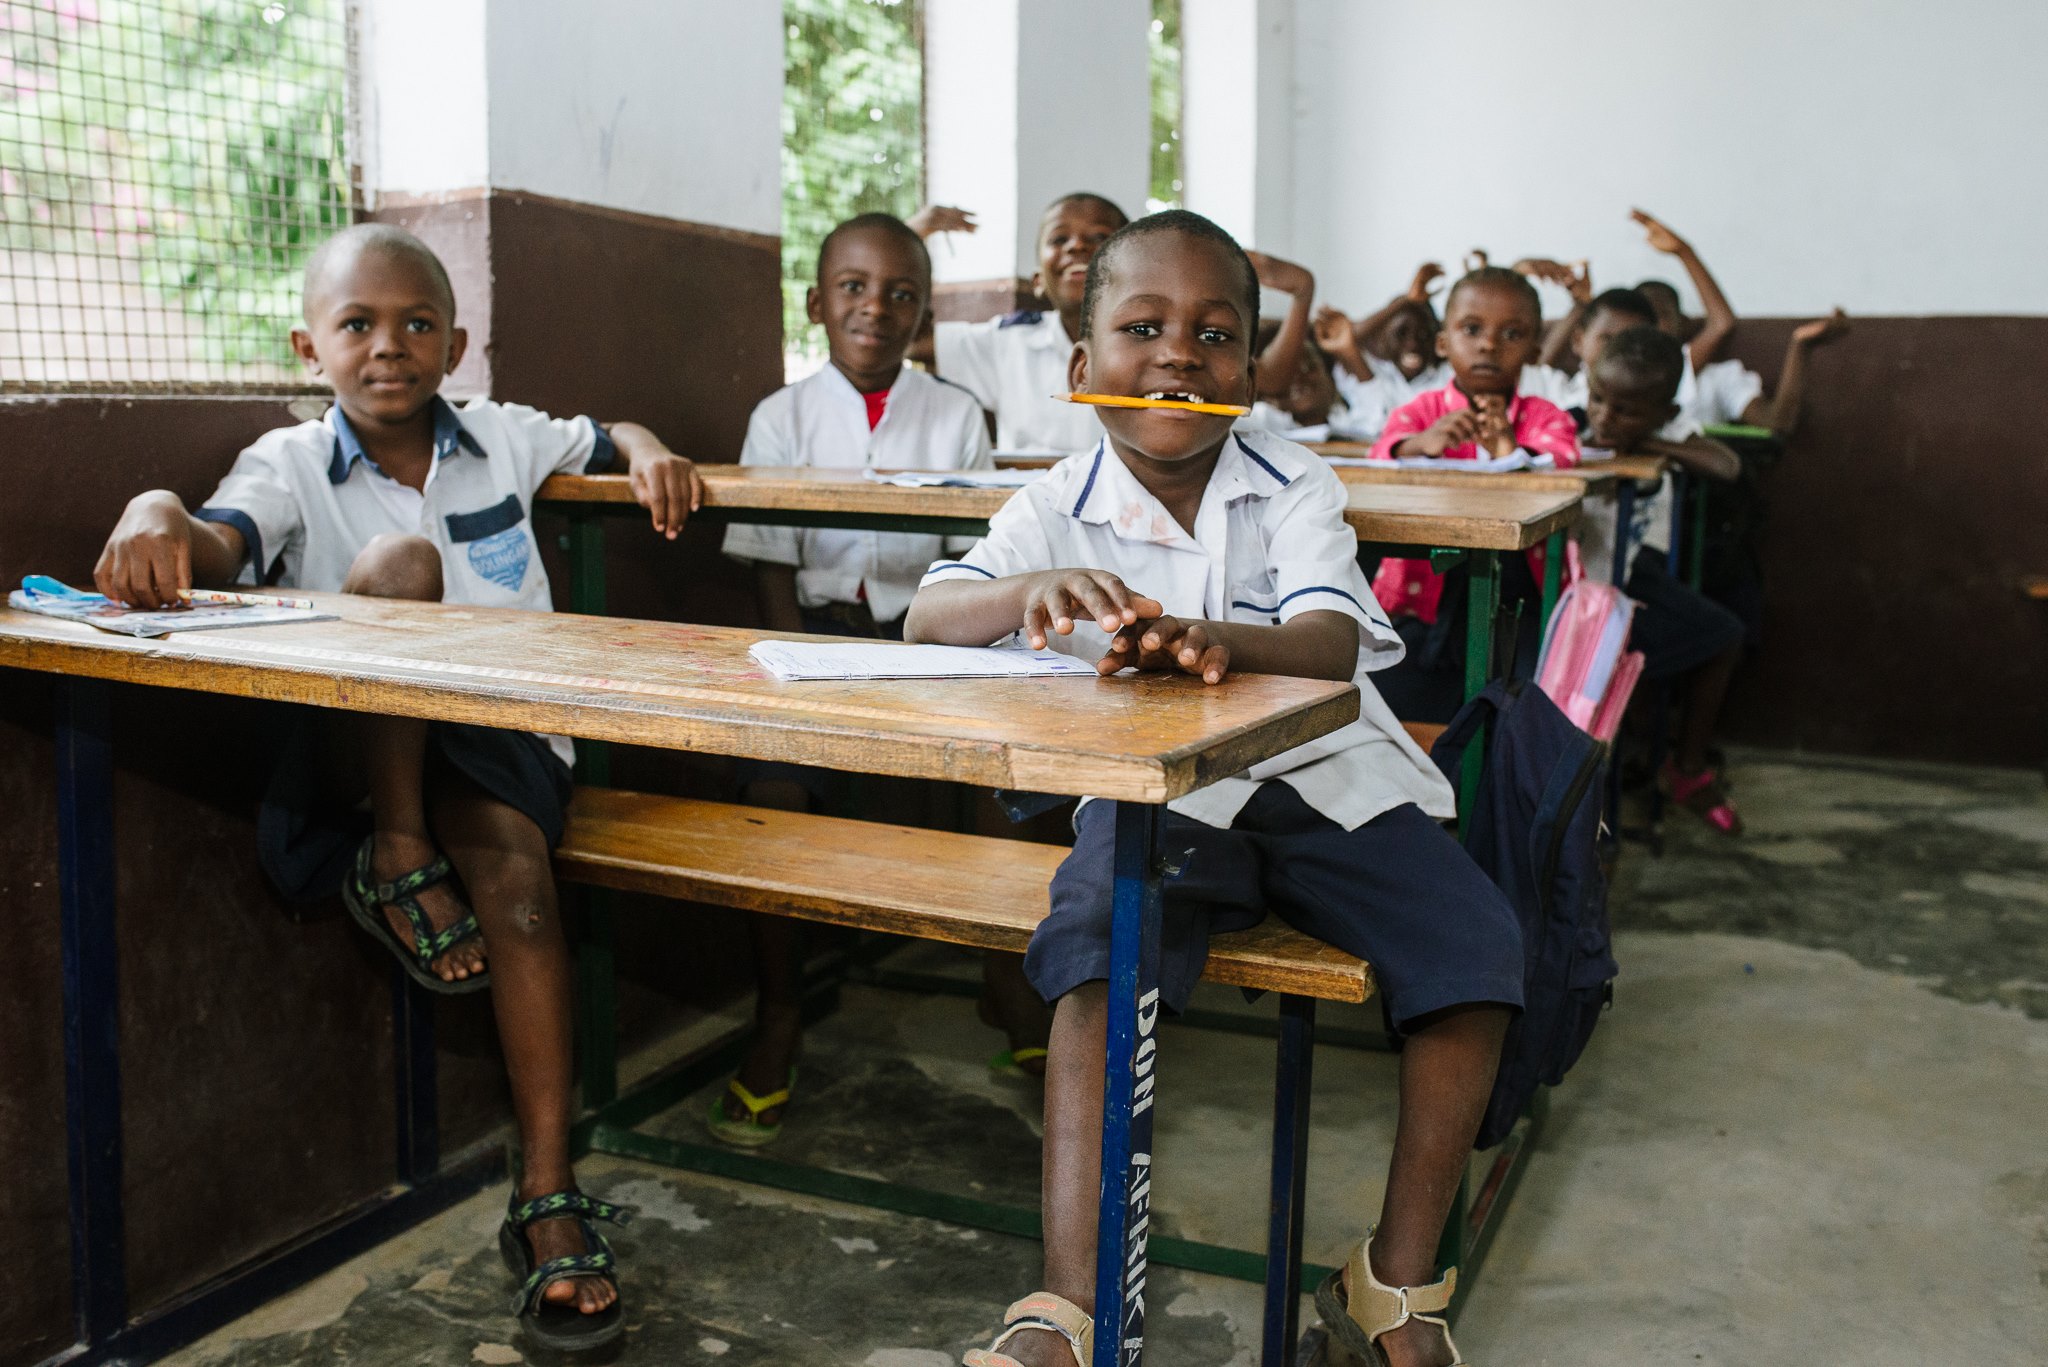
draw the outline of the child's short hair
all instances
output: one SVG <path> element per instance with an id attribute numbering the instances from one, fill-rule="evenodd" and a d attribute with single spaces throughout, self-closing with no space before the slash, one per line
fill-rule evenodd
<path id="1" fill-rule="evenodd" d="M 1228 232 L 1205 217 L 1182 208 L 1156 212 L 1126 224 L 1107 239 L 1091 259 L 1084 289 L 1081 340 L 1091 337 L 1093 315 L 1114 258 L 1133 241 L 1166 232 L 1215 244 L 1223 248 L 1241 280 L 1240 302 L 1255 334 L 1258 318 L 1260 291 L 1256 271 L 1242 248 Z"/>
<path id="2" fill-rule="evenodd" d="M 1657 323 L 1657 313 L 1647 296 L 1639 288 L 1615 287 L 1596 295 L 1589 303 L 1583 315 L 1583 323 L 1589 325 L 1602 314 L 1615 314 L 1640 319 L 1643 323 L 1653 326 Z"/>
<path id="3" fill-rule="evenodd" d="M 833 245 L 842 234 L 858 231 L 879 230 L 893 235 L 913 246 L 922 265 L 927 282 L 931 280 L 932 270 L 928 250 L 922 238 L 901 219 L 885 212 L 868 212 L 859 214 L 836 225 L 821 242 L 817 259 L 816 274 L 822 280 L 824 263 Z"/>
<path id="4" fill-rule="evenodd" d="M 1680 343 L 1652 323 L 1629 328 L 1610 339 L 1601 348 L 1594 367 L 1628 392 L 1641 394 L 1667 404 L 1675 400 L 1684 372 L 1684 353 Z"/>
<path id="5" fill-rule="evenodd" d="M 302 306 L 308 307 L 331 273 L 340 263 L 368 253 L 411 262 L 423 270 L 444 301 L 450 321 L 455 317 L 456 303 L 452 283 L 444 265 L 428 244 L 400 226 L 382 222 L 366 222 L 350 226 L 323 241 L 308 258 L 302 279 Z"/>
<path id="6" fill-rule="evenodd" d="M 1115 219 L 1119 227 L 1125 226 L 1131 221 L 1126 213 L 1119 205 L 1098 193 L 1086 191 L 1076 191 L 1058 196 L 1047 204 L 1042 217 L 1067 204 L 1090 204 L 1102 209 Z"/>
<path id="7" fill-rule="evenodd" d="M 1477 268 L 1460 278 L 1445 297 L 1445 314 L 1449 314 L 1452 302 L 1460 292 L 1468 288 L 1499 288 L 1518 295 L 1528 306 L 1532 314 L 1540 323 L 1542 316 L 1540 296 L 1528 278 L 1506 267 L 1488 265 Z"/>
<path id="8" fill-rule="evenodd" d="M 1656 307 L 1667 307 L 1674 314 L 1682 313 L 1682 302 L 1677 288 L 1668 281 L 1652 278 L 1639 282 L 1634 288 Z"/>

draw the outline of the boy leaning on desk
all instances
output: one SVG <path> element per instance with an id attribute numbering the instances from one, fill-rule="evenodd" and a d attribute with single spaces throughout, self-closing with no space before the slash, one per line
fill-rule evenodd
<path id="1" fill-rule="evenodd" d="M 467 348 L 446 269 L 422 241 L 391 225 L 359 224 L 328 240 L 308 264 L 294 350 L 336 396 L 325 417 L 268 433 L 242 453 L 213 496 L 191 513 L 171 491 L 150 491 L 131 500 L 95 567 L 96 586 L 108 597 L 141 607 L 176 605 L 181 588 L 252 582 L 371 596 L 548 611 L 552 601 L 528 515 L 536 488 L 552 474 L 625 467 L 656 532 L 673 540 L 702 497 L 695 468 L 640 425 L 553 418 L 530 408 L 475 399 L 459 411 L 437 393 Z M 528 1334 L 545 1346 L 574 1350 L 609 1343 L 625 1328 L 611 1252 L 594 1224 L 622 1213 L 577 1191 L 568 1153 L 571 1106 L 571 961 L 556 905 L 549 855 L 562 836 L 571 789 L 569 742 L 525 732 L 306 708 L 297 713 L 258 815 L 259 854 L 266 872 L 286 898 L 313 900 L 341 887 L 352 914 L 425 987 L 444 994 L 490 988 L 517 1113 L 521 1166 L 500 1243 L 521 1282 L 520 1313 Z"/>
<path id="2" fill-rule="evenodd" d="M 1359 571 L 1342 482 L 1317 455 L 1270 433 L 1233 433 L 1228 413 L 1100 408 L 1105 437 L 1012 498 L 972 551 L 931 567 L 905 621 L 907 640 L 982 647 L 1014 635 L 1088 660 L 1106 675 L 1127 667 L 1181 672 L 1217 685 L 1233 670 L 1355 681 L 1362 698 L 1358 722 L 1169 804 L 1165 845 L 1195 853 L 1166 884 L 1158 991 L 1172 1010 L 1183 1009 L 1206 960 L 1207 936 L 1255 924 L 1269 907 L 1302 930 L 1372 962 L 1394 1027 L 1404 1035 L 1397 1136 L 1379 1221 L 1316 1295 L 1328 1331 L 1357 1358 L 1398 1367 L 1455 1361 L 1443 1319 L 1454 1278 L 1437 1279 L 1435 1248 L 1493 1083 L 1507 1021 L 1522 1004 L 1523 958 L 1517 919 L 1505 899 L 1436 820 L 1453 812 L 1449 784 L 1403 732 L 1367 677 L 1402 652 Z M 1056 1003 L 1046 1079 L 1043 1290 L 1012 1305 L 994 1345 L 967 1354 L 971 1367 L 1064 1367 L 1091 1362 L 1114 832 L 1113 803 L 1094 800 L 1076 814 L 1076 846 L 1053 879 L 1050 912 L 1030 942 L 1025 969 L 1041 995 Z M 1069 377 L 1074 391 L 1213 404 L 1249 404 L 1254 393 L 1258 286 L 1252 264 L 1228 234 L 1194 213 L 1168 210 L 1123 227 L 1093 257 Z"/>

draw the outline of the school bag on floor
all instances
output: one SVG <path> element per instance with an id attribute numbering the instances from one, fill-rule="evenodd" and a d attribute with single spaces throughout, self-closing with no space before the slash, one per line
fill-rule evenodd
<path id="1" fill-rule="evenodd" d="M 1602 1010 L 1610 1003 L 1617 966 L 1611 954 L 1606 885 L 1595 849 L 1602 816 L 1602 772 L 1608 748 L 1577 727 L 1540 688 L 1497 681 L 1461 709 L 1433 746 L 1432 758 L 1455 785 L 1466 746 L 1485 736 L 1485 762 L 1473 810 L 1460 815 L 1465 848 L 1514 905 L 1525 950 L 1524 1009 L 1507 1030 L 1502 1060 L 1475 1147 L 1490 1148 L 1509 1133 L 1539 1086 L 1557 1084 L 1581 1054 Z"/>
<path id="2" fill-rule="evenodd" d="M 1581 578 L 1561 595 L 1546 632 L 1536 671 L 1536 682 L 1574 724 L 1601 742 L 1613 741 L 1644 666 L 1643 654 L 1625 649 L 1635 604 L 1615 586 Z"/>

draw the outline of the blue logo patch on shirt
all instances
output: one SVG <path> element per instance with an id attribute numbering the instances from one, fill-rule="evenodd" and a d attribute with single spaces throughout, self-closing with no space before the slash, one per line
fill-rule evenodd
<path id="1" fill-rule="evenodd" d="M 483 578 L 510 592 L 516 592 L 524 582 L 531 559 L 532 545 L 523 525 L 518 525 L 466 544 L 466 552 L 472 568 Z"/>

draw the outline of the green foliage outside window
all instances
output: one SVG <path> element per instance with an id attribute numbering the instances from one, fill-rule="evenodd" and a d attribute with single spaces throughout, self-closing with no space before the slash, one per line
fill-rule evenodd
<path id="1" fill-rule="evenodd" d="M 832 226 L 858 213 L 880 211 L 908 217 L 918 207 L 922 180 L 922 61 L 919 17 L 914 0 L 783 0 L 786 29 L 786 78 L 782 118 L 784 203 L 782 252 L 785 352 L 819 354 L 824 350 L 822 330 L 806 322 L 805 293 L 815 280 L 816 254 Z"/>
<path id="2" fill-rule="evenodd" d="M 1152 0 L 1153 17 L 1150 28 L 1151 148 L 1148 213 L 1181 205 L 1183 192 L 1183 165 L 1180 127 L 1182 108 L 1181 0 Z"/>
<path id="3" fill-rule="evenodd" d="M 17 302 L 48 286 L 23 274 L 68 271 L 101 287 L 105 316 L 87 324 L 124 334 L 129 379 L 272 382 L 297 374 L 285 337 L 297 315 L 299 275 L 310 250 L 351 220 L 351 179 L 345 144 L 346 34 L 343 0 L 6 0 L 0 11 L 0 240 L 18 278 L 8 282 Z M 52 351 L 78 342 L 70 335 L 42 342 L 44 370 L 60 378 L 77 360 Z M 137 288 L 150 300 L 135 308 Z"/>

